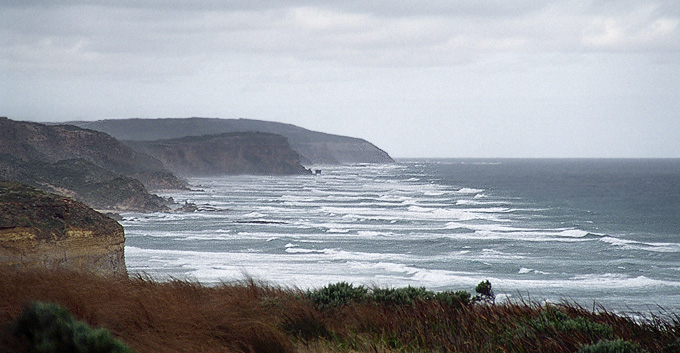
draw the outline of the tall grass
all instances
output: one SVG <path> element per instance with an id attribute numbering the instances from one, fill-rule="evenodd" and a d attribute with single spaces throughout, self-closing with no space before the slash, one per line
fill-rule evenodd
<path id="1" fill-rule="evenodd" d="M 104 327 L 136 352 L 424 352 L 575 352 L 580 350 L 605 352 L 607 345 L 638 347 L 649 352 L 680 352 L 680 321 L 676 314 L 661 318 L 654 316 L 641 320 L 601 310 L 593 311 L 572 304 L 544 305 L 523 302 L 495 304 L 488 301 L 476 301 L 458 291 L 446 297 L 419 289 L 352 291 L 344 284 L 338 287 L 357 298 L 328 297 L 335 301 L 331 305 L 314 297 L 331 286 L 313 292 L 282 288 L 250 280 L 207 287 L 194 282 L 175 280 L 159 282 L 143 276 L 127 278 L 106 278 L 66 271 L 20 271 L 0 267 L 0 351 L 25 352 L 25 346 L 5 328 L 17 319 L 24 308 L 36 301 L 56 303 L 67 309 L 74 317 L 93 327 Z"/>

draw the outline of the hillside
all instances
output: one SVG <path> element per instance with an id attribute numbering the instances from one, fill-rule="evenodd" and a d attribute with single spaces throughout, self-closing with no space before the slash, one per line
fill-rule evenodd
<path id="1" fill-rule="evenodd" d="M 136 150 L 154 157 L 161 161 L 166 168 L 179 175 L 188 176 L 205 176 L 243 174 L 283 175 L 311 173 L 301 165 L 297 153 L 291 149 L 287 141 L 283 136 L 267 133 L 243 132 L 214 135 L 194 136 L 166 140 L 146 141 L 127 141 L 126 143 Z"/>
<path id="2" fill-rule="evenodd" d="M 61 196 L 44 192 L 34 188 L 14 182 L 0 181 L 0 264 L 18 268 L 63 268 L 105 275 L 127 275 L 124 256 L 124 244 L 125 240 L 122 226 L 114 220 L 91 209 L 83 204 Z"/>
<path id="3" fill-rule="evenodd" d="M 287 138 L 291 146 L 299 155 L 302 164 L 341 164 L 364 163 L 389 163 L 393 162 L 392 158 L 385 152 L 369 142 L 362 139 L 329 134 L 308 130 L 294 125 L 274 122 L 244 119 L 188 118 L 175 118 L 171 119 L 131 119 L 88 121 L 73 121 L 68 123 L 74 125 L 107 133 L 121 140 L 147 141 L 163 139 L 171 139 L 189 136 L 209 135 L 233 132 L 243 132 L 250 131 L 271 133 L 281 135 Z"/>
<path id="4" fill-rule="evenodd" d="M 48 125 L 36 123 L 11 120 L 7 118 L 0 117 L 0 154 L 5 154 L 26 162 L 36 162 L 53 163 L 64 160 L 73 159 L 83 159 L 101 168 L 139 180 L 149 189 L 185 188 L 184 183 L 162 166 L 160 162 L 151 157 L 135 151 L 109 135 L 101 132 L 65 125 Z"/>
<path id="5" fill-rule="evenodd" d="M 45 190 L 67 196 L 100 210 L 153 212 L 167 210 L 165 200 L 148 192 L 140 181 L 101 168 L 83 159 L 73 159 L 63 160 L 53 163 L 38 161 L 24 161 L 6 154 L 0 154 L 0 179 L 13 180 Z"/>

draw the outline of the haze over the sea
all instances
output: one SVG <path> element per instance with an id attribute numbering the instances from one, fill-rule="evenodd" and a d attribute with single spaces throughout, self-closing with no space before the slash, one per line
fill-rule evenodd
<path id="1" fill-rule="evenodd" d="M 674 0 L 576 1 L 545 2 L 541 1 L 323 1 L 319 0 L 218 2 L 205 0 L 124 2 L 104 0 L 58 2 L 35 0 L 0 2 L 0 115 L 21 120 L 48 121 L 87 120 L 110 118 L 210 117 L 262 119 L 289 123 L 314 130 L 364 138 L 397 157 L 680 157 L 680 2 Z"/>

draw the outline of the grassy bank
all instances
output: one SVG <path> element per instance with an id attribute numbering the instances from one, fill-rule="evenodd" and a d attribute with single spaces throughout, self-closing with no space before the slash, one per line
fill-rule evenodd
<path id="1" fill-rule="evenodd" d="M 26 352 L 27 342 L 13 334 L 9 327 L 29 304 L 38 301 L 59 304 L 76 318 L 93 327 L 103 327 L 136 352 L 421 352 L 615 352 L 680 352 L 680 320 L 677 316 L 639 320 L 601 310 L 595 312 L 573 305 L 541 305 L 530 303 L 494 304 L 488 288 L 479 288 L 481 294 L 460 292 L 434 293 L 419 288 L 389 289 L 370 289 L 343 284 L 331 285 L 313 292 L 281 288 L 248 280 L 238 283 L 208 287 L 185 281 L 158 282 L 145 278 L 104 278 L 64 271 L 39 271 L 21 272 L 0 267 L 0 351 Z"/>

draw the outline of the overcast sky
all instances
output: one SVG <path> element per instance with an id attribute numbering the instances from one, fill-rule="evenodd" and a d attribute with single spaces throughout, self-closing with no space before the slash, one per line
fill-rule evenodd
<path id="1" fill-rule="evenodd" d="M 381 1 L 346 0 L 152 1 L 118 0 L 63 1 L 0 0 L 0 115 L 19 120 L 54 121 L 118 118 L 207 117 L 260 119 L 290 123 L 313 130 L 365 138 L 396 157 L 680 157 L 680 0 L 568 1 L 491 0 Z"/>

